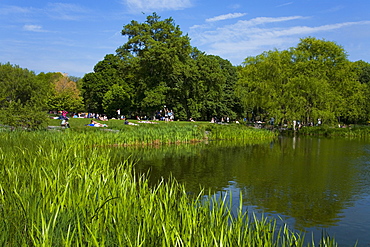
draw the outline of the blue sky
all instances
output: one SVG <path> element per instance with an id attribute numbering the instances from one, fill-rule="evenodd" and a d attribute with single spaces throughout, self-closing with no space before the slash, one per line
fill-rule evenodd
<path id="1" fill-rule="evenodd" d="M 239 66 L 247 56 L 255 56 L 271 49 L 283 50 L 296 46 L 301 38 L 310 36 L 335 42 L 343 47 L 348 54 L 349 61 L 363 60 L 370 63 L 370 0 L 267 0 L 109 0 L 102 1 L 80 0 L 61 0 L 57 1 L 33 0 L 0 0 L 0 63 L 9 62 L 37 72 L 61 72 L 80 77 L 92 71 L 95 64 L 107 54 L 115 53 L 116 48 L 125 43 L 127 39 L 120 34 L 121 28 L 132 20 L 145 21 L 147 15 L 155 12 L 164 19 L 171 16 L 183 32 L 191 37 L 191 45 L 209 54 L 217 55 Z"/>

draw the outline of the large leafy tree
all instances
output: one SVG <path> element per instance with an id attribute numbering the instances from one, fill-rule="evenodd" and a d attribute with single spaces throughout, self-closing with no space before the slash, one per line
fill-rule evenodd
<path id="1" fill-rule="evenodd" d="M 7 63 L 5 64 L 0 64 L 0 122 L 15 128 L 36 129 L 44 127 L 47 125 L 47 117 L 46 113 L 47 107 L 47 97 L 50 95 L 51 87 L 49 83 L 41 78 L 37 77 L 35 73 L 26 69 L 21 68 L 18 66 Z"/>
<path id="2" fill-rule="evenodd" d="M 133 21 L 123 27 L 122 35 L 127 36 L 128 40 L 125 44 L 117 49 L 117 54 L 124 55 L 123 60 L 131 65 L 130 68 L 135 70 L 134 77 L 131 82 L 136 92 L 134 100 L 135 112 L 149 114 L 156 110 L 161 109 L 166 105 L 173 109 L 176 105 L 174 101 L 178 92 L 175 88 L 179 85 L 178 80 L 185 77 L 182 75 L 189 67 L 188 63 L 190 58 L 189 55 L 192 50 L 188 36 L 182 34 L 179 26 L 175 25 L 174 20 L 170 18 L 163 20 L 155 13 L 149 15 L 144 23 L 140 23 Z"/>
<path id="3" fill-rule="evenodd" d="M 121 59 L 117 56 L 113 54 L 107 54 L 104 59 L 96 64 L 94 68 L 94 72 L 86 74 L 82 80 L 82 93 L 86 109 L 90 112 L 101 113 L 106 113 L 103 104 L 104 98 L 113 85 L 119 85 L 126 93 L 130 94 L 131 90 L 127 83 L 125 82 L 124 77 L 121 71 L 123 67 Z"/>
<path id="4" fill-rule="evenodd" d="M 122 113 L 128 112 L 128 110 L 131 104 L 129 95 L 128 94 L 123 87 L 118 84 L 114 84 L 105 94 L 102 103 L 104 111 L 107 115 L 109 117 L 115 117 L 117 116 L 117 112 L 118 108 Z"/>
<path id="5" fill-rule="evenodd" d="M 236 71 L 230 62 L 219 57 L 206 55 L 195 48 L 191 47 L 189 37 L 183 34 L 172 18 L 161 20 L 157 13 L 148 16 L 144 24 L 133 21 L 124 27 L 121 34 L 128 37 L 128 42 L 117 49 L 117 53 L 135 72 L 131 82 L 137 92 L 133 100 L 137 112 L 142 112 L 149 114 L 156 110 L 162 109 L 164 105 L 176 111 L 176 116 L 183 119 L 194 118 L 207 119 L 217 114 L 236 116 L 232 108 L 235 104 L 230 101 L 237 101 L 231 91 L 236 81 Z"/>
<path id="6" fill-rule="evenodd" d="M 51 93 L 48 98 L 48 106 L 49 110 L 65 110 L 69 112 L 78 112 L 83 110 L 83 103 L 80 90 L 78 88 L 76 82 L 70 79 L 67 75 L 58 72 L 54 73 L 45 73 L 47 74 L 41 73 L 36 76 L 50 83 L 52 88 Z"/>
<path id="7" fill-rule="evenodd" d="M 315 122 L 320 118 L 325 122 L 346 121 L 360 121 L 365 114 L 366 96 L 367 86 L 359 82 L 359 77 L 353 64 L 348 61 L 346 53 L 342 47 L 333 42 L 308 37 L 303 39 L 296 47 L 283 51 L 269 51 L 255 57 L 250 57 L 245 60 L 244 65 L 240 70 L 240 78 L 237 91 L 245 107 L 260 115 L 273 117 L 281 123 L 285 121 L 300 120 L 307 123 Z"/>
<path id="8" fill-rule="evenodd" d="M 123 27 L 122 34 L 127 37 L 127 42 L 116 50 L 116 55 L 108 55 L 94 67 L 94 72 L 86 75 L 83 79 L 83 93 L 87 110 L 102 113 L 106 111 L 113 112 L 113 100 L 105 98 L 115 95 L 119 85 L 126 105 L 114 104 L 119 108 L 134 114 L 151 115 L 155 112 L 165 107 L 174 110 L 176 117 L 183 119 L 193 118 L 208 119 L 214 115 L 220 115 L 234 117 L 238 114 L 234 113 L 238 106 L 238 102 L 233 93 L 234 86 L 237 79 L 236 70 L 228 61 L 216 56 L 207 55 L 191 46 L 189 37 L 183 34 L 172 18 L 162 19 L 155 13 L 147 17 L 145 22 L 141 23 L 133 21 Z"/>
<path id="9" fill-rule="evenodd" d="M 238 102 L 234 93 L 234 87 L 237 80 L 236 68 L 232 66 L 228 60 L 225 60 L 218 56 L 201 54 L 197 59 L 198 77 L 198 81 L 201 86 L 197 96 L 200 107 L 201 118 L 208 120 L 214 116 L 223 117 L 228 116 L 232 118 L 238 117 L 236 112 Z"/>

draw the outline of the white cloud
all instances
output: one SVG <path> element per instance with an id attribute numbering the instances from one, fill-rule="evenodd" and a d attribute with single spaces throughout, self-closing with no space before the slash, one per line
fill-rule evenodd
<path id="1" fill-rule="evenodd" d="M 289 2 L 282 4 L 275 7 L 281 7 L 293 4 L 293 2 Z"/>
<path id="2" fill-rule="evenodd" d="M 45 32 L 47 31 L 43 30 L 42 26 L 38 25 L 34 25 L 28 24 L 29 25 L 24 25 L 23 28 L 23 30 L 27 31 L 38 32 Z"/>
<path id="3" fill-rule="evenodd" d="M 0 8 L 0 14 L 3 15 L 15 14 L 22 13 L 22 14 L 31 12 L 31 9 L 29 8 L 20 7 L 16 6 L 6 6 L 2 8 Z"/>
<path id="4" fill-rule="evenodd" d="M 79 20 L 82 16 L 90 11 L 89 9 L 80 6 L 75 4 L 57 3 L 48 3 L 45 7 L 41 8 L 27 7 L 11 6 L 7 6 L 0 8 L 0 17 L 5 17 L 10 15 L 14 17 L 15 15 L 19 21 L 20 18 L 30 17 L 37 18 L 41 16 L 48 16 L 53 19 L 70 20 Z"/>
<path id="5" fill-rule="evenodd" d="M 274 31 L 277 29 L 267 28 L 261 28 L 255 27 L 264 24 L 279 22 L 291 21 L 292 20 L 303 19 L 306 17 L 298 16 L 292 16 L 290 17 L 280 17 L 276 18 L 264 17 L 260 17 L 249 20 L 241 20 L 231 25 L 227 25 L 220 27 L 215 30 L 200 32 L 197 29 L 194 25 L 192 30 L 194 35 L 191 35 L 192 39 L 196 39 L 202 44 L 212 43 L 219 42 L 228 42 L 231 40 L 249 39 L 251 36 L 256 35 L 262 34 L 268 32 Z M 202 25 L 203 29 L 206 27 Z"/>
<path id="6" fill-rule="evenodd" d="M 81 19 L 82 14 L 86 14 L 89 10 L 80 6 L 75 4 L 57 3 L 49 3 L 45 10 L 47 14 L 51 17 L 55 19 L 70 20 L 76 20 Z"/>
<path id="7" fill-rule="evenodd" d="M 237 9 L 241 8 L 241 5 L 239 4 L 233 4 L 228 7 L 231 9 Z"/>
<path id="8" fill-rule="evenodd" d="M 287 17 L 279 17 L 275 18 L 269 17 L 258 17 L 250 20 L 244 21 L 239 21 L 236 25 L 236 27 L 244 26 L 247 27 L 256 26 L 258 25 L 271 23 L 282 22 L 300 19 L 306 19 L 306 17 L 298 16 L 291 16 Z"/>
<path id="9" fill-rule="evenodd" d="M 146 11 L 165 10 L 178 10 L 187 8 L 192 6 L 190 0 L 124 0 L 125 2 L 131 10 L 140 11 Z"/>
<path id="10" fill-rule="evenodd" d="M 345 9 L 345 6 L 341 5 L 339 5 L 334 7 L 333 7 L 325 11 L 322 12 L 324 13 L 328 13 L 340 11 L 340 10 Z"/>
<path id="11" fill-rule="evenodd" d="M 241 20 L 231 25 L 218 26 L 215 30 L 210 24 L 206 30 L 204 24 L 201 28 L 193 27 L 190 31 L 189 36 L 192 37 L 192 43 L 202 49 L 204 44 L 205 50 L 208 54 L 218 55 L 228 59 L 235 64 L 239 64 L 248 56 L 254 56 L 271 49 L 286 49 L 296 44 L 302 38 L 320 32 L 329 32 L 347 27 L 358 25 L 370 25 L 370 21 L 350 22 L 338 23 L 311 27 L 303 25 L 288 26 L 283 22 L 307 19 L 306 17 L 298 16 L 292 16 L 290 17 L 280 17 L 276 18 L 264 17 L 255 18 L 250 20 Z M 280 26 L 275 25 L 271 26 L 270 23 L 281 23 Z"/>
<path id="12" fill-rule="evenodd" d="M 246 15 L 246 13 L 229 13 L 231 14 L 227 14 L 218 16 L 212 18 L 206 19 L 206 22 L 213 22 L 217 21 L 230 19 L 237 18 L 241 17 Z"/>

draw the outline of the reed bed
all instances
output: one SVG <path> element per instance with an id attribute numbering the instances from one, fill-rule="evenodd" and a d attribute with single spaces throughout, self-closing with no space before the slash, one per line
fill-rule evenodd
<path id="1" fill-rule="evenodd" d="M 354 138 L 368 138 L 370 135 L 370 127 L 368 126 L 355 125 L 351 126 L 347 126 L 343 128 L 327 126 L 313 127 L 305 127 L 303 128 L 298 131 L 299 134 L 308 135 L 312 135 L 333 136 L 339 137 Z"/>
<path id="2" fill-rule="evenodd" d="M 206 124 L 198 126 L 201 130 L 202 128 L 206 134 L 208 139 L 213 140 L 241 140 L 245 141 L 252 140 L 250 141 L 266 140 L 270 140 L 277 136 L 277 132 L 273 132 L 268 130 L 262 129 L 257 129 L 243 125 L 237 124 L 225 125 L 221 124 Z"/>
<path id="3" fill-rule="evenodd" d="M 222 125 L 199 122 L 171 122 L 167 123 L 163 122 L 159 122 L 155 124 L 124 125 L 124 122 L 120 120 L 112 120 L 108 121 L 109 128 L 100 128 L 84 126 L 83 123 L 89 120 L 83 119 L 71 119 L 71 129 L 57 130 L 65 133 L 74 132 L 87 134 L 87 141 L 92 144 L 97 145 L 155 145 L 162 144 L 185 143 L 197 142 L 205 140 L 235 140 L 254 141 L 261 140 L 265 141 L 271 140 L 278 135 L 277 133 L 265 130 L 256 129 L 242 125 L 233 124 L 231 125 Z M 137 123 L 136 120 L 131 122 Z"/>
<path id="4" fill-rule="evenodd" d="M 117 164 L 113 162 L 110 149 L 98 147 L 103 143 L 110 143 L 105 141 L 100 141 L 89 133 L 65 132 L 6 132 L 0 133 L 2 140 L 0 147 L 0 246 L 7 246 L 304 246 L 303 235 L 290 231 L 287 226 L 277 230 L 275 221 L 264 218 L 250 217 L 240 204 L 238 210 L 231 210 L 232 203 L 227 196 L 220 198 L 204 191 L 196 195 L 189 195 L 184 187 L 173 178 L 163 179 L 155 185 L 150 186 L 146 174 L 135 175 L 133 164 L 127 159 Z M 335 242 L 326 240 L 319 246 L 335 246 Z M 101 138 L 107 138 L 116 133 L 101 132 Z M 97 145 L 92 140 L 98 141 Z"/>

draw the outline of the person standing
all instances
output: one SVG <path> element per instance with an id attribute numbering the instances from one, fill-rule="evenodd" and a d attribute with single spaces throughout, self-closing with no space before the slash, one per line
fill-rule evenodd
<path id="1" fill-rule="evenodd" d="M 67 119 L 67 116 L 68 112 L 64 110 L 62 112 L 62 117 L 65 119 Z"/>

